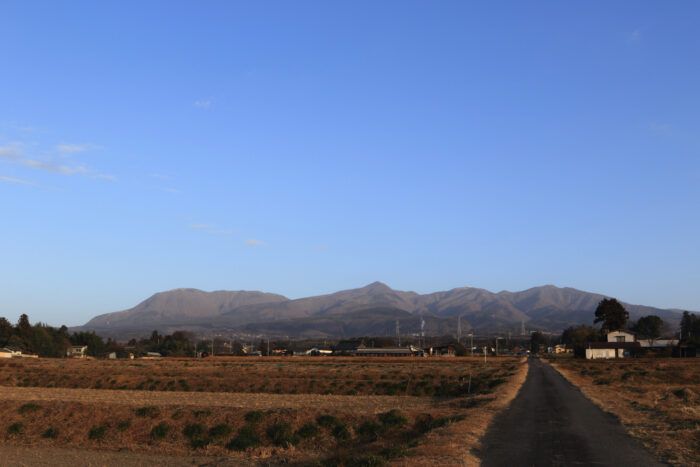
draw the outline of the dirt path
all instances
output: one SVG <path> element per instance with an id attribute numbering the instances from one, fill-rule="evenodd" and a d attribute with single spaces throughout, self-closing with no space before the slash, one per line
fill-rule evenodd
<path id="1" fill-rule="evenodd" d="M 396 408 L 408 410 L 427 410 L 435 406 L 430 398 L 424 398 L 405 396 L 354 396 L 303 394 L 225 393 L 197 392 L 114 390 L 19 387 L 8 387 L 0 386 L 0 400 L 33 401 L 52 401 L 109 404 L 136 406 L 195 406 L 244 408 L 252 410 L 259 409 L 321 407 L 342 410 L 361 410 L 365 412 L 377 413 Z"/>
<path id="2" fill-rule="evenodd" d="M 506 411 L 496 418 L 483 439 L 480 454 L 484 466 L 562 466 L 577 465 L 626 466 L 663 466 L 640 443 L 627 434 L 617 419 L 598 408 L 550 366 L 537 359 L 531 359 L 528 377 L 520 392 Z"/>

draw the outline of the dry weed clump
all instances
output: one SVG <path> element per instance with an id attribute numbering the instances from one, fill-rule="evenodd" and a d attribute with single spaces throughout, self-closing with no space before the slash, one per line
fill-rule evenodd
<path id="1" fill-rule="evenodd" d="M 552 365 L 573 384 L 579 387 L 586 396 L 603 409 L 617 416 L 632 435 L 638 438 L 653 452 L 673 465 L 700 465 L 700 405 L 697 398 L 700 393 L 700 362 L 690 359 L 674 359 L 644 358 L 642 359 L 605 360 L 551 359 Z"/>

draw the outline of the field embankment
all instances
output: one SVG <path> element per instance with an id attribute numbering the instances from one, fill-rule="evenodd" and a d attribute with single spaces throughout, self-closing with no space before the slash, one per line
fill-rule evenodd
<path id="1" fill-rule="evenodd" d="M 662 459 L 674 465 L 700 465 L 700 361 L 689 359 L 656 359 L 652 358 L 617 360 L 586 360 L 567 358 L 563 359 L 549 359 L 552 366 L 577 387 L 591 400 L 603 409 L 619 418 L 629 433 L 642 441 L 646 447 Z"/>

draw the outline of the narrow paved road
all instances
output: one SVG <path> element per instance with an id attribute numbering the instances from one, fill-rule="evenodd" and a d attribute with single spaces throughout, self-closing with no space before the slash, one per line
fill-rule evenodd
<path id="1" fill-rule="evenodd" d="M 547 466 L 596 465 L 603 466 L 663 466 L 639 442 L 627 434 L 617 419 L 598 408 L 549 365 L 531 357 L 528 376 L 520 392 L 507 410 L 496 418 L 482 441 L 482 449 L 480 453 L 484 466 Z"/>

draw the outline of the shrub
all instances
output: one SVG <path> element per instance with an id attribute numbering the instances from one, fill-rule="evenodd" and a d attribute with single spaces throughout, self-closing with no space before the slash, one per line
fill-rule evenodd
<path id="1" fill-rule="evenodd" d="M 311 423 L 307 423 L 300 428 L 296 431 L 296 436 L 302 439 L 306 439 L 315 437 L 319 435 L 320 430 L 316 424 Z"/>
<path id="2" fill-rule="evenodd" d="M 338 440 L 346 440 L 350 438 L 351 436 L 350 432 L 346 424 L 340 424 L 336 426 L 335 426 L 332 431 L 332 436 L 336 438 Z"/>
<path id="3" fill-rule="evenodd" d="M 212 440 L 211 438 L 194 438 L 196 439 L 191 439 L 190 443 L 190 447 L 193 449 L 198 449 L 203 448 L 210 444 Z"/>
<path id="4" fill-rule="evenodd" d="M 127 419 L 120 421 L 117 425 L 117 430 L 121 432 L 125 431 L 129 428 L 131 427 L 131 419 Z"/>
<path id="5" fill-rule="evenodd" d="M 386 465 L 386 461 L 383 457 L 374 455 L 369 455 L 351 459 L 345 464 L 349 467 L 377 467 Z"/>
<path id="6" fill-rule="evenodd" d="M 408 451 L 404 448 L 399 446 L 390 446 L 380 451 L 380 455 L 388 459 L 394 459 L 404 457 L 408 455 Z"/>
<path id="7" fill-rule="evenodd" d="M 105 438 L 106 436 L 107 431 L 107 427 L 105 426 L 95 426 L 90 430 L 88 434 L 88 438 L 91 440 L 101 440 Z"/>
<path id="8" fill-rule="evenodd" d="M 185 412 L 181 409 L 177 409 L 171 416 L 171 418 L 174 420 L 178 420 L 184 417 L 185 416 Z"/>
<path id="9" fill-rule="evenodd" d="M 160 422 L 158 425 L 154 426 L 151 432 L 151 438 L 154 440 L 159 440 L 164 438 L 168 434 L 170 430 L 170 426 L 164 422 Z"/>
<path id="10" fill-rule="evenodd" d="M 286 448 L 292 445 L 296 445 L 299 441 L 297 437 L 293 435 L 291 425 L 287 423 L 278 423 L 271 426 L 267 429 L 267 434 L 274 445 L 280 446 Z"/>
<path id="11" fill-rule="evenodd" d="M 338 418 L 332 415 L 319 415 L 316 420 L 319 425 L 326 428 L 331 428 L 336 426 L 340 424 Z"/>
<path id="12" fill-rule="evenodd" d="M 213 438 L 220 438 L 227 437 L 233 433 L 233 427 L 225 423 L 216 425 L 209 430 L 209 435 Z"/>
<path id="13" fill-rule="evenodd" d="M 144 417 L 149 417 L 153 418 L 159 415 L 160 413 L 159 409 L 157 407 L 151 406 L 143 406 L 145 407 L 138 408 L 135 412 L 137 416 Z"/>
<path id="14" fill-rule="evenodd" d="M 250 423 L 255 424 L 260 423 L 264 418 L 265 413 L 261 410 L 255 410 L 253 411 L 249 411 L 249 412 L 245 414 L 245 420 Z"/>
<path id="15" fill-rule="evenodd" d="M 356 433 L 361 436 L 367 440 L 371 441 L 375 441 L 378 439 L 380 431 L 384 428 L 381 424 L 372 421 L 368 421 L 363 423 L 356 429 Z"/>
<path id="16" fill-rule="evenodd" d="M 21 422 L 17 422 L 8 426 L 7 431 L 8 435 L 17 435 L 21 434 L 24 430 L 24 424 Z"/>
<path id="17" fill-rule="evenodd" d="M 18 410 L 20 414 L 31 413 L 38 411 L 41 407 L 40 405 L 33 403 L 27 403 L 20 406 L 19 410 Z"/>
<path id="18" fill-rule="evenodd" d="M 599 379 L 595 379 L 593 382 L 594 385 L 609 385 L 611 381 L 610 380 L 609 378 L 597 378 Z"/>
<path id="19" fill-rule="evenodd" d="M 420 433 L 425 433 L 434 429 L 442 427 L 451 423 L 457 422 L 465 419 L 466 417 L 463 415 L 457 415 L 435 419 L 428 415 L 428 416 L 417 421 L 415 425 L 415 429 Z"/>
<path id="20" fill-rule="evenodd" d="M 202 418 L 210 416 L 212 412 L 210 411 L 212 410 L 197 410 L 195 411 L 194 412 L 194 416 L 198 418 Z"/>
<path id="21" fill-rule="evenodd" d="M 230 450 L 243 451 L 248 448 L 252 448 L 260 446 L 262 442 L 258 434 L 252 426 L 245 426 L 240 428 L 237 436 L 228 443 L 226 447 Z"/>
<path id="22" fill-rule="evenodd" d="M 383 425 L 388 426 L 401 426 L 406 424 L 407 420 L 403 413 L 397 409 L 393 409 L 385 413 L 380 414 L 379 418 Z"/>
<path id="23" fill-rule="evenodd" d="M 187 424 L 183 430 L 183 435 L 189 439 L 198 438 L 202 437 L 206 431 L 204 426 L 200 423 L 194 423 L 190 424 Z"/>
<path id="24" fill-rule="evenodd" d="M 54 439 L 58 437 L 58 429 L 52 427 L 45 430 L 42 434 L 42 438 L 45 438 Z"/>

